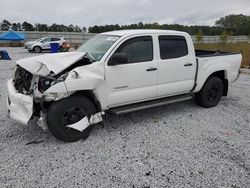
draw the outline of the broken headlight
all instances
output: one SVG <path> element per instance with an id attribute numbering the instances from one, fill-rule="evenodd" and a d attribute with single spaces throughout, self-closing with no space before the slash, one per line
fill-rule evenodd
<path id="1" fill-rule="evenodd" d="M 75 79 L 77 79 L 79 75 L 78 74 L 76 71 L 70 71 L 72 72 L 67 72 L 61 75 L 60 77 L 56 78 L 52 76 L 46 77 L 40 77 L 38 83 L 38 90 L 42 93 L 44 92 L 51 87 L 51 86 L 60 82 L 62 82 L 66 80 L 66 78 Z"/>
<path id="2" fill-rule="evenodd" d="M 44 77 L 40 77 L 38 83 L 38 90 L 42 93 L 47 90 L 47 89 L 51 87 L 51 86 L 54 81 L 54 79 L 52 79 Z"/>
<path id="3" fill-rule="evenodd" d="M 32 74 L 23 68 L 19 66 L 17 66 L 15 70 L 13 81 L 14 85 L 16 89 L 19 93 L 26 94 L 28 93 L 30 89 L 33 76 Z"/>
<path id="4" fill-rule="evenodd" d="M 42 93 L 48 89 L 53 85 L 57 83 L 62 82 L 67 78 L 68 74 L 69 73 L 66 73 L 62 75 L 58 78 L 52 77 L 54 76 L 44 77 L 40 77 L 38 83 L 38 90 Z"/>

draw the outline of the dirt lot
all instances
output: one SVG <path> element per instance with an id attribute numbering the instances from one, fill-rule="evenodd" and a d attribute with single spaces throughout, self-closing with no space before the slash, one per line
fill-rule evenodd
<path id="1" fill-rule="evenodd" d="M 250 186 L 250 75 L 243 74 L 237 82 L 231 84 L 228 97 L 222 99 L 221 103 L 216 108 L 206 109 L 197 106 L 190 101 L 118 116 L 108 115 L 102 125 L 96 125 L 88 140 L 67 144 L 57 141 L 48 131 L 43 131 L 33 123 L 27 127 L 8 119 L 6 111 L 6 82 L 13 74 L 14 62 L 0 61 L 0 187 L 124 187 L 134 187 L 138 188 L 155 187 L 193 187 L 244 188 Z M 28 54 L 23 48 L 7 48 L 13 60 L 37 54 Z"/>

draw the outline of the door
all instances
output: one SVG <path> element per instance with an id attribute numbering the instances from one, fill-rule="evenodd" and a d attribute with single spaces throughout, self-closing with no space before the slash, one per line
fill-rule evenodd
<path id="1" fill-rule="evenodd" d="M 175 95 L 187 93 L 193 88 L 196 69 L 195 55 L 192 53 L 193 49 L 188 49 L 187 41 L 184 36 L 158 36 L 160 52 L 159 69 L 158 80 L 157 93 L 158 97 L 170 96 Z"/>
<path id="2" fill-rule="evenodd" d="M 41 48 L 44 49 L 50 49 L 51 38 L 47 38 L 42 41 L 41 42 Z"/>
<path id="3" fill-rule="evenodd" d="M 61 39 L 59 38 L 51 38 L 51 42 L 49 43 L 58 43 L 60 47 L 61 43 Z"/>
<path id="4" fill-rule="evenodd" d="M 117 53 L 122 53 L 126 54 L 128 60 L 127 63 L 114 66 L 106 65 L 106 78 L 108 97 L 108 103 L 109 107 L 123 105 L 138 102 L 143 100 L 155 98 L 156 96 L 156 91 L 157 75 L 158 71 L 157 67 L 157 63 L 154 59 L 154 55 L 153 40 L 151 36 L 145 36 L 143 37 L 137 37 L 129 39 L 122 43 L 117 49 L 114 54 Z"/>

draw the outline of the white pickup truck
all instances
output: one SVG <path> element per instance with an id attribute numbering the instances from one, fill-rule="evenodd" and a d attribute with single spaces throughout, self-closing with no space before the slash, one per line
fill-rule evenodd
<path id="1" fill-rule="evenodd" d="M 11 118 L 23 124 L 27 124 L 34 117 L 38 117 L 38 125 L 44 127 L 48 126 L 49 129 L 56 138 L 68 142 L 76 141 L 87 137 L 91 129 L 91 125 L 102 121 L 102 115 L 107 111 L 120 114 L 167 104 L 195 98 L 198 105 L 207 108 L 217 106 L 222 96 L 227 96 L 229 82 L 233 82 L 237 79 L 242 58 L 241 54 L 216 51 L 195 51 L 191 37 L 185 32 L 159 30 L 124 30 L 104 33 L 95 36 L 80 47 L 77 51 L 73 52 L 44 55 L 18 60 L 14 78 L 8 81 L 8 111 Z"/>

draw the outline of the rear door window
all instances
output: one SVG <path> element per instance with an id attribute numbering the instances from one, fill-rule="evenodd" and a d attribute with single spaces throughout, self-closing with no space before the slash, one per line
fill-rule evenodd
<path id="1" fill-rule="evenodd" d="M 51 41 L 60 41 L 60 38 L 51 38 Z"/>
<path id="2" fill-rule="evenodd" d="M 168 59 L 179 58 L 188 55 L 188 50 L 187 43 L 185 37 L 181 36 L 159 36 L 160 53 L 161 59 Z"/>

